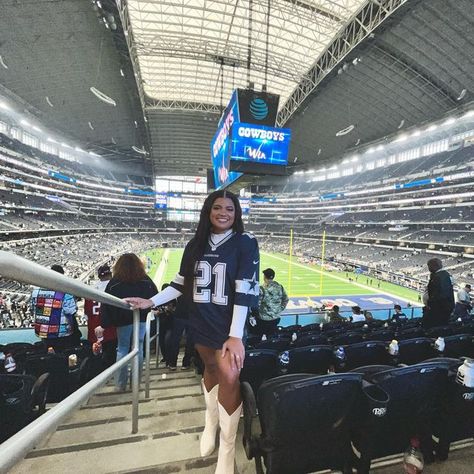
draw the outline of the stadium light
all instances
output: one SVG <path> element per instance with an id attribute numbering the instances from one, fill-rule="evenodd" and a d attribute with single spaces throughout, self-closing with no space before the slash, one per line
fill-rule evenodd
<path id="1" fill-rule="evenodd" d="M 411 137 L 416 137 L 421 135 L 421 131 L 419 130 L 415 130 L 411 135 Z"/>
<path id="2" fill-rule="evenodd" d="M 41 133 L 43 132 L 39 127 L 35 126 L 32 127 L 33 129 L 34 130 Z"/>
<path id="3" fill-rule="evenodd" d="M 357 162 L 359 158 L 357 157 L 359 156 L 353 156 L 351 159 L 352 162 Z"/>
<path id="4" fill-rule="evenodd" d="M 26 127 L 30 127 L 31 125 L 27 120 L 23 119 L 21 121 L 20 119 L 20 123 Z"/>
<path id="5" fill-rule="evenodd" d="M 471 110 L 467 112 L 461 117 L 462 119 L 472 117 L 474 116 L 474 109 L 472 110 Z"/>
<path id="6" fill-rule="evenodd" d="M 433 124 L 431 125 L 427 128 L 427 132 L 428 131 L 430 132 L 435 130 L 439 127 L 437 125 Z"/>
<path id="7" fill-rule="evenodd" d="M 442 125 L 450 125 L 455 123 L 456 121 L 457 120 L 453 117 L 449 117 Z"/>
<path id="8" fill-rule="evenodd" d="M 47 141 L 50 142 L 55 143 L 59 143 L 51 137 L 47 137 Z"/>
<path id="9" fill-rule="evenodd" d="M 0 108 L 5 110 L 10 111 L 12 110 L 6 103 L 2 102 L 0 102 Z"/>
<path id="10" fill-rule="evenodd" d="M 398 138 L 393 141 L 395 142 L 399 142 L 407 140 L 408 136 L 409 135 L 403 134 L 398 137 Z"/>
<path id="11" fill-rule="evenodd" d="M 367 151 L 368 154 L 371 154 L 375 152 L 375 148 L 374 147 L 370 147 Z"/>
<path id="12" fill-rule="evenodd" d="M 381 144 L 377 146 L 376 151 L 380 151 L 384 149 L 384 146 Z"/>

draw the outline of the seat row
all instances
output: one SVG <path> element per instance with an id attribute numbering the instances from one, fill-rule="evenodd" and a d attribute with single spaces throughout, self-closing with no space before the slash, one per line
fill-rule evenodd
<path id="1" fill-rule="evenodd" d="M 361 474 L 369 473 L 372 459 L 403 452 L 409 445 L 411 438 L 416 437 L 420 442 L 425 462 L 447 459 L 450 442 L 474 436 L 474 389 L 456 382 L 456 374 L 462 363 L 459 359 L 441 358 L 405 367 L 377 366 L 360 367 L 351 372 L 322 375 L 290 374 L 267 380 L 255 391 L 249 382 L 243 382 L 241 386 L 244 409 L 244 446 L 248 459 L 254 459 L 257 473 L 279 474 L 301 474 L 326 469 L 336 469 L 351 474 L 354 468 Z M 433 437 L 439 441 L 434 444 Z"/>

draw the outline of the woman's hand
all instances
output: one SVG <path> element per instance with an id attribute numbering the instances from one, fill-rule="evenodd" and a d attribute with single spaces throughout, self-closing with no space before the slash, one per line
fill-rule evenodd
<path id="1" fill-rule="evenodd" d="M 137 297 L 130 297 L 122 299 L 133 307 L 131 308 L 134 309 L 145 309 L 149 308 L 153 306 L 153 302 L 149 299 L 145 299 Z"/>
<path id="2" fill-rule="evenodd" d="M 245 351 L 244 346 L 240 338 L 230 336 L 224 343 L 222 347 L 222 357 L 224 358 L 227 351 L 229 351 L 231 368 L 234 370 L 238 370 L 240 371 L 243 367 L 245 356 Z"/>

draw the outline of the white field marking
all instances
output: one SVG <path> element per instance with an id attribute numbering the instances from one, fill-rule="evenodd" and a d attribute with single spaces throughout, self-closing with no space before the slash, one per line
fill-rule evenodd
<path id="1" fill-rule="evenodd" d="M 345 283 L 349 283 L 358 287 L 368 290 L 373 294 L 377 294 L 374 289 L 368 286 L 354 282 L 347 282 L 344 278 L 322 272 L 320 270 L 312 268 L 296 262 L 292 262 L 292 264 L 316 273 L 324 275 L 328 277 Z M 393 298 L 407 302 L 413 305 L 418 307 L 419 303 L 393 294 L 380 289 L 380 294 L 384 294 Z M 287 261 L 281 257 L 275 256 L 265 252 L 260 252 L 269 257 L 274 258 L 287 263 Z"/>
<path id="2" fill-rule="evenodd" d="M 163 277 L 166 269 L 166 265 L 165 261 L 169 259 L 168 258 L 170 253 L 170 249 L 165 249 L 154 277 L 153 280 L 158 289 L 162 288 L 161 287 Z"/>
<path id="3" fill-rule="evenodd" d="M 297 276 L 293 276 L 294 279 L 297 280 L 302 280 L 302 277 Z"/>

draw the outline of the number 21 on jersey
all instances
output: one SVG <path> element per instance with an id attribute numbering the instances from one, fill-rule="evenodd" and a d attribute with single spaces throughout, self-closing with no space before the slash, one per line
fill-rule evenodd
<path id="1" fill-rule="evenodd" d="M 193 300 L 197 303 L 212 303 L 220 305 L 227 305 L 228 301 L 228 297 L 225 294 L 226 263 L 220 262 L 216 263 L 213 267 L 208 261 L 199 261 L 196 265 L 196 270 L 197 274 L 194 279 L 194 285 Z M 214 275 L 214 288 L 210 288 L 212 280 L 212 275 Z"/>

